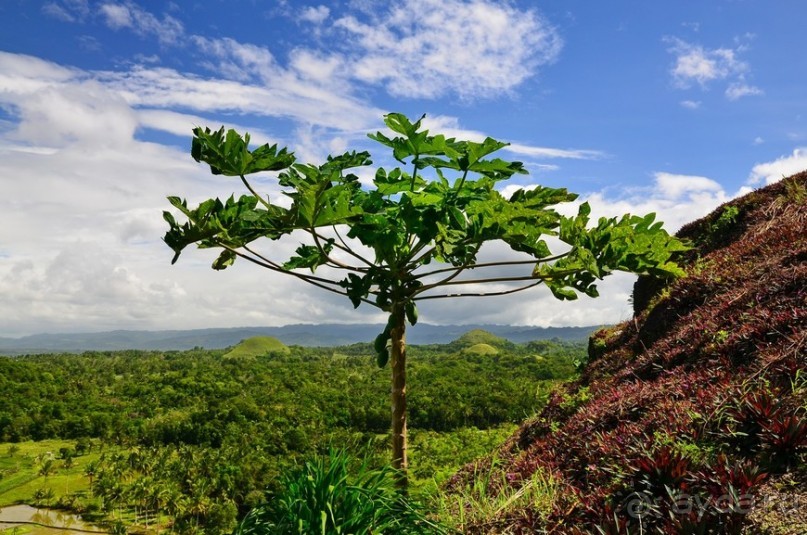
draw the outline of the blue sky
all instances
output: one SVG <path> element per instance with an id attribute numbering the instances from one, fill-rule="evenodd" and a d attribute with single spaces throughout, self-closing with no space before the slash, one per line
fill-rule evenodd
<path id="1" fill-rule="evenodd" d="M 193 200 L 231 194 L 234 184 L 210 176 L 187 155 L 193 125 L 226 125 L 249 130 L 256 141 L 286 144 L 303 160 L 315 161 L 348 148 L 376 150 L 365 134 L 381 127 L 381 114 L 396 110 L 417 117 L 426 112 L 431 131 L 475 139 L 489 135 L 512 143 L 502 157 L 524 161 L 532 173 L 516 184 L 564 186 L 592 202 L 598 215 L 655 212 L 674 230 L 738 195 L 807 168 L 807 126 L 803 115 L 807 96 L 807 35 L 803 30 L 807 4 L 794 0 L 492 2 L 487 0 L 431 0 L 312 2 L 278 1 L 145 2 L 102 0 L 7 0 L 0 4 L 0 235 L 0 335 L 13 336 L 36 332 L 156 329 L 377 320 L 372 310 L 352 310 L 349 303 L 243 265 L 221 273 L 210 271 L 211 251 L 193 252 L 171 267 L 170 252 L 161 242 L 166 195 L 181 195 Z M 612 322 L 627 318 L 631 277 L 616 276 L 603 283 L 601 299 L 556 304 L 542 289 L 513 298 L 449 302 L 425 308 L 420 317 L 431 323 L 485 322 L 542 325 L 582 325 Z M 509 253 L 494 246 L 486 254 L 493 259 Z M 273 181 L 264 178 L 259 185 L 272 192 Z"/>

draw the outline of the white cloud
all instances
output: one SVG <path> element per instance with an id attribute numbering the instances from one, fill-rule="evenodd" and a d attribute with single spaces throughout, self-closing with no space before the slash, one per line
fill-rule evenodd
<path id="1" fill-rule="evenodd" d="M 699 101 L 688 100 L 684 100 L 680 102 L 680 103 L 682 107 L 693 110 L 698 109 L 701 107 L 701 102 Z"/>
<path id="2" fill-rule="evenodd" d="M 91 11 L 88 0 L 63 0 L 61 1 L 53 1 L 45 3 L 42 8 L 43 13 L 47 15 L 71 23 L 82 22 L 89 16 Z"/>
<path id="3" fill-rule="evenodd" d="M 205 57 L 211 56 L 217 58 L 218 62 L 210 65 L 211 70 L 215 70 L 219 76 L 239 81 L 262 80 L 269 80 L 279 72 L 280 68 L 276 63 L 272 54 L 267 48 L 249 44 L 242 43 L 230 38 L 210 39 L 199 36 L 192 36 L 191 40 L 197 48 L 201 50 Z"/>
<path id="4" fill-rule="evenodd" d="M 749 177 L 749 183 L 754 185 L 762 183 L 769 185 L 794 174 L 807 170 L 807 147 L 795 148 L 791 155 L 787 156 L 783 156 L 773 161 L 755 165 L 752 170 Z"/>
<path id="5" fill-rule="evenodd" d="M 27 56 L 0 53 L 0 104 L 10 105 L 16 110 L 18 121 L 15 128 L 7 136 L 15 141 L 59 147 L 80 141 L 93 146 L 108 146 L 131 138 L 137 123 L 128 106 L 120 96 L 106 90 L 101 84 L 89 79 L 80 72 Z"/>
<path id="6" fill-rule="evenodd" d="M 722 193 L 722 186 L 718 183 L 706 177 L 665 173 L 666 172 L 655 172 L 656 187 L 662 197 L 674 200 L 678 200 L 685 196 L 705 192 Z"/>
<path id="7" fill-rule="evenodd" d="M 128 27 L 132 27 L 133 23 L 132 16 L 129 9 L 125 5 L 105 4 L 100 7 L 100 12 L 105 16 L 107 25 L 114 29 L 118 29 Z"/>
<path id="8" fill-rule="evenodd" d="M 318 25 L 323 23 L 330 15 L 330 9 L 324 5 L 314 7 L 312 6 L 307 7 L 300 12 L 299 16 L 300 20 L 312 23 Z"/>
<path id="9" fill-rule="evenodd" d="M 654 177 L 654 184 L 648 187 L 627 189 L 616 195 L 609 190 L 581 195 L 580 201 L 590 201 L 592 208 L 592 217 L 612 217 L 627 213 L 643 215 L 652 212 L 657 214 L 657 220 L 664 221 L 666 230 L 673 232 L 685 224 L 706 215 L 715 208 L 733 198 L 735 195 L 727 193 L 719 183 L 706 177 L 700 176 L 655 172 Z"/>
<path id="10" fill-rule="evenodd" d="M 753 140 L 753 145 L 759 145 L 764 144 L 765 140 L 762 137 L 758 136 Z"/>
<path id="11" fill-rule="evenodd" d="M 188 36 L 181 22 L 167 13 L 160 18 L 131 1 L 102 3 L 96 10 L 106 25 L 114 29 L 128 29 L 142 36 L 154 36 L 164 45 L 176 44 L 182 40 L 189 40 L 199 49 L 202 63 L 217 75 L 241 82 L 261 83 L 289 88 L 297 84 L 300 91 L 312 91 L 314 85 L 321 85 L 320 90 L 347 96 L 353 91 L 348 80 L 384 86 L 392 96 L 436 98 L 452 92 L 465 100 L 507 93 L 535 74 L 539 67 L 556 61 L 563 43 L 556 30 L 533 9 L 519 10 L 511 4 L 482 0 L 405 0 L 394 5 L 377 4 L 362 21 L 350 14 L 325 25 L 332 15 L 326 5 L 306 7 L 298 15 L 298 19 L 317 24 L 317 34 L 328 31 L 331 45 L 327 49 L 297 48 L 290 55 L 288 69 L 280 66 L 268 48 L 226 38 L 209 38 L 197 35 Z M 54 4 L 52 16 L 75 18 L 66 7 Z"/>
<path id="12" fill-rule="evenodd" d="M 53 84 L 71 79 L 77 76 L 79 71 L 61 66 L 29 55 L 16 54 L 0 51 L 0 91 L 8 95 L 25 94 Z"/>
<path id="13" fill-rule="evenodd" d="M 131 106 L 143 107 L 192 109 L 198 112 L 230 112 L 268 117 L 281 117 L 332 128 L 349 130 L 366 129 L 377 121 L 383 112 L 352 97 L 332 93 L 326 89 L 302 81 L 290 75 L 285 79 L 273 79 L 271 83 L 261 84 L 219 79 L 207 79 L 165 68 L 148 68 L 136 65 L 131 71 L 93 73 L 95 77 L 107 86 L 116 89 Z"/>
<path id="14" fill-rule="evenodd" d="M 536 73 L 537 67 L 556 61 L 563 43 L 556 30 L 533 10 L 521 11 L 510 4 L 480 0 L 404 0 L 379 11 L 371 20 L 362 21 L 353 16 L 345 16 L 335 21 L 335 26 L 344 30 L 351 38 L 350 47 L 361 51 L 352 57 L 352 75 L 359 80 L 372 84 L 383 84 L 392 96 L 435 98 L 452 92 L 466 99 L 490 96 L 511 90 Z"/>
<path id="15" fill-rule="evenodd" d="M 77 19 L 61 6 L 55 3 L 46 3 L 42 9 L 43 13 L 52 17 L 60 19 L 67 22 L 77 22 Z"/>
<path id="16" fill-rule="evenodd" d="M 136 111 L 139 127 L 157 130 L 170 133 L 182 137 L 190 137 L 193 129 L 200 126 L 208 126 L 212 129 L 223 125 L 226 129 L 234 129 L 241 133 L 249 133 L 251 138 L 251 144 L 260 145 L 268 143 L 283 146 L 288 144 L 260 129 L 230 122 L 218 124 L 198 115 L 185 114 L 167 110 L 158 110 L 148 109 Z"/>
<path id="17" fill-rule="evenodd" d="M 189 203 L 241 191 L 237 182 L 213 176 L 189 157 L 186 150 L 138 141 L 134 136 L 137 128 L 155 128 L 182 136 L 192 123 L 205 122 L 206 109 L 219 112 L 222 105 L 209 104 L 201 97 L 225 81 L 197 79 L 170 70 L 137 68 L 121 73 L 97 73 L 68 69 L 32 58 L 7 54 L 0 56 L 0 71 L 4 75 L 0 104 L 13 106 L 18 120 L 0 139 L 0 176 L 27 178 L 5 183 L 0 212 L 6 214 L 0 236 L 5 261 L 0 266 L 0 315 L 7 319 L 0 327 L 0 336 L 49 331 L 188 328 L 214 326 L 275 325 L 298 322 L 379 321 L 379 314 L 366 306 L 354 311 L 347 300 L 241 262 L 221 274 L 210 269 L 215 251 L 188 250 L 174 267 L 168 263 L 173 253 L 159 241 L 166 228 L 160 212 L 170 208 L 164 196 L 190 194 Z M 485 321 L 564 325 L 588 324 L 619 316 L 626 308 L 627 281 L 610 290 L 605 286 L 608 298 L 553 307 L 554 300 L 545 289 L 509 298 L 449 302 L 436 301 L 424 305 L 422 318 L 430 322 Z M 329 125 L 311 126 L 300 118 L 293 142 L 305 153 L 346 148 L 353 134 L 352 130 L 334 132 Z M 270 177 L 255 181 L 260 190 L 277 198 L 279 191 Z M 280 258 L 299 244 L 295 240 L 270 244 Z M 238 95 L 251 86 L 227 81 Z M 197 111 L 185 114 L 165 106 L 167 100 L 174 106 Z M 457 119 L 442 117 L 439 121 L 459 127 Z M 504 254 L 505 247 L 493 248 L 485 254 Z"/>
<path id="18" fill-rule="evenodd" d="M 711 82 L 720 81 L 730 81 L 724 93 L 729 100 L 734 101 L 745 96 L 758 95 L 764 94 L 763 90 L 747 83 L 745 79 L 751 70 L 747 62 L 740 60 L 738 56 L 749 48 L 745 41 L 752 39 L 753 35 L 746 35 L 734 40 L 738 43 L 735 48 L 723 48 L 707 49 L 700 45 L 690 43 L 675 37 L 668 37 L 663 40 L 670 45 L 669 52 L 675 55 L 675 62 L 670 71 L 676 86 L 682 89 L 687 89 L 696 84 L 703 89 L 707 88 Z M 681 105 L 694 109 L 694 100 L 684 100 Z"/>
<path id="19" fill-rule="evenodd" d="M 366 132 L 369 122 L 377 122 L 381 112 L 359 101 L 333 95 L 297 80 L 289 90 L 217 79 L 203 79 L 171 70 L 136 66 L 127 71 L 91 72 L 68 68 L 28 56 L 0 53 L 0 106 L 11 116 L 0 131 L 0 176 L 20 178 L 3 182 L 4 194 L 0 201 L 0 212 L 5 214 L 0 233 L 4 262 L 0 263 L 0 318 L 0 335 L 19 335 L 33 332 L 125 328 L 189 328 L 207 325 L 283 324 L 288 322 L 355 321 L 372 317 L 371 311 L 352 312 L 347 302 L 282 278 L 281 284 L 270 275 L 245 263 L 216 280 L 209 266 L 216 254 L 206 251 L 188 251 L 177 266 L 170 266 L 171 251 L 159 240 L 167 228 L 160 212 L 171 208 L 164 197 L 171 194 L 188 195 L 191 205 L 209 197 L 225 197 L 242 190 L 236 181 L 215 177 L 191 159 L 186 150 L 136 140 L 137 129 L 150 128 L 188 137 L 191 126 L 213 124 L 206 113 L 238 112 L 290 118 L 298 125 L 316 125 L 311 138 L 290 139 L 289 145 L 310 149 L 345 146 L 357 127 Z M 254 185 L 277 201 L 284 200 L 271 175 L 255 178 Z M 254 143 L 275 142 L 275 137 L 261 130 L 227 123 L 241 131 L 251 131 Z M 290 252 L 298 243 L 274 244 L 281 254 Z M 236 303 L 229 296 L 240 295 Z"/>
<path id="20" fill-rule="evenodd" d="M 513 143 L 504 149 L 515 154 L 519 154 L 541 158 L 581 159 L 587 160 L 590 159 L 598 159 L 606 156 L 602 151 L 582 149 L 562 149 L 547 147 L 541 147 L 531 146 L 515 143 Z"/>
<path id="21" fill-rule="evenodd" d="M 764 91 L 757 87 L 748 85 L 743 83 L 732 83 L 725 91 L 726 96 L 729 100 L 734 101 L 746 96 L 759 96 L 764 94 Z"/>
<path id="22" fill-rule="evenodd" d="M 342 57 L 338 55 L 325 55 L 306 49 L 295 49 L 290 56 L 290 66 L 298 76 L 303 79 L 315 82 L 321 85 L 335 84 L 344 94 L 350 91 L 342 77 L 344 65 L 344 61 Z"/>
<path id="23" fill-rule="evenodd" d="M 211 287 L 210 253 L 190 251 L 179 265 L 170 267 L 171 253 L 159 239 L 167 228 L 160 213 L 170 207 L 164 197 L 170 194 L 191 194 L 191 204 L 212 196 L 227 197 L 237 184 L 213 176 L 190 158 L 186 151 L 136 140 L 133 132 L 141 126 L 177 132 L 197 117 L 164 110 L 133 110 L 115 86 L 105 85 L 88 73 L 23 56 L 0 54 L 0 106 L 10 106 L 16 119 L 11 128 L 0 134 L 0 176 L 17 178 L 4 181 L 0 209 L 5 215 L 0 234 L 5 262 L 0 263 L 0 315 L 3 319 L 0 335 L 19 335 L 31 332 L 125 328 L 155 328 L 282 323 L 285 314 L 297 321 L 323 320 L 335 307 L 272 307 L 272 298 L 287 304 L 306 291 L 288 284 L 253 292 L 267 281 L 264 274 L 245 265 L 222 287 Z M 280 192 L 272 180 L 257 179 L 260 188 L 275 196 Z M 239 301 L 256 313 L 246 314 L 225 295 L 240 294 Z M 311 299 L 310 303 L 328 303 L 328 299 Z"/>
<path id="24" fill-rule="evenodd" d="M 735 50 L 726 48 L 706 49 L 699 45 L 691 44 L 677 38 L 664 39 L 671 44 L 670 51 L 677 57 L 671 72 L 677 84 L 684 88 L 690 87 L 694 81 L 702 86 L 713 80 L 722 79 L 745 72 L 748 68 L 747 64 L 737 59 Z"/>
<path id="25" fill-rule="evenodd" d="M 129 28 L 140 36 L 154 35 L 162 44 L 173 44 L 181 38 L 184 32 L 184 28 L 181 22 L 175 18 L 167 14 L 161 19 L 132 2 L 104 2 L 98 9 L 99 14 L 103 17 L 106 24 L 113 29 Z"/>

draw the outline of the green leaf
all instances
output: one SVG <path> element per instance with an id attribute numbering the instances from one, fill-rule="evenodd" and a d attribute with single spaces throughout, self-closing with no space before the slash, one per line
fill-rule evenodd
<path id="1" fill-rule="evenodd" d="M 212 173 L 216 175 L 235 176 L 241 176 L 262 171 L 275 171 L 287 168 L 296 161 L 293 154 L 288 152 L 285 148 L 278 150 L 277 145 L 264 144 L 251 152 L 248 148 L 250 138 L 248 133 L 242 137 L 236 131 L 231 129 L 225 132 L 224 127 L 212 132 L 209 128 L 193 128 L 194 136 L 192 140 L 191 155 L 198 162 L 203 162 L 209 165 Z"/>
<path id="2" fill-rule="evenodd" d="M 225 249 L 212 264 L 212 268 L 215 270 L 223 270 L 232 265 L 235 260 L 237 255 L 233 252 L 231 250 Z"/>
<path id="3" fill-rule="evenodd" d="M 330 239 L 322 243 L 322 251 L 318 246 L 302 245 L 296 249 L 296 255 L 283 264 L 283 269 L 288 270 L 303 268 L 308 268 L 313 272 L 321 265 L 326 263 L 328 259 L 328 255 L 333 249 L 334 240 Z"/>
<path id="4" fill-rule="evenodd" d="M 367 297 L 371 287 L 374 282 L 372 275 L 369 274 L 361 277 L 353 273 L 349 273 L 347 277 L 339 282 L 339 285 L 346 290 L 347 295 L 355 309 L 362 303 L 362 299 Z"/>

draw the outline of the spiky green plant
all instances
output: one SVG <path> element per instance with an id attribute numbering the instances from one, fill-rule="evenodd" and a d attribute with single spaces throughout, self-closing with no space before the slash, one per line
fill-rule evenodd
<path id="1" fill-rule="evenodd" d="M 269 497 L 267 503 L 252 510 L 234 531 L 234 535 L 370 535 L 374 534 L 405 535 L 444 534 L 448 531 L 429 519 L 418 505 L 408 499 L 397 490 L 395 472 L 390 467 L 371 468 L 366 460 L 354 470 L 350 471 L 351 457 L 343 450 L 331 450 L 328 455 L 305 463 L 302 469 L 287 474 L 282 481 L 283 491 Z"/>

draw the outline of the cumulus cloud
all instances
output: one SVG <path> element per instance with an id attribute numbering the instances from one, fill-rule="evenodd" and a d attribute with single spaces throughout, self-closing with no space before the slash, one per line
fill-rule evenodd
<path id="1" fill-rule="evenodd" d="M 663 40 L 670 45 L 668 51 L 675 56 L 675 63 L 669 71 L 676 86 L 682 89 L 687 89 L 697 84 L 702 89 L 707 88 L 712 82 L 728 80 L 729 84 L 724 93 L 728 99 L 734 101 L 746 96 L 759 95 L 765 94 L 761 89 L 747 83 L 745 79 L 750 72 L 750 65 L 738 57 L 748 47 L 740 41 L 735 48 L 719 48 L 709 49 L 697 44 L 690 43 L 676 37 L 668 37 Z M 695 101 L 687 100 L 682 102 L 683 106 L 693 108 L 698 107 L 691 105 Z M 752 36 L 743 36 L 746 40 Z"/>
<path id="2" fill-rule="evenodd" d="M 699 101 L 688 100 L 684 100 L 680 102 L 680 103 L 682 107 L 693 110 L 698 109 L 701 107 L 701 102 Z"/>
<path id="3" fill-rule="evenodd" d="M 0 263 L 0 314 L 4 319 L 0 335 L 19 335 L 33 332 L 125 328 L 187 328 L 211 325 L 280 324 L 289 321 L 323 321 L 337 306 L 327 299 L 306 296 L 307 288 L 271 283 L 264 273 L 244 265 L 221 286 L 209 267 L 214 255 L 207 251 L 189 251 L 178 266 L 170 266 L 171 253 L 159 239 L 167 228 L 160 213 L 170 207 L 164 197 L 170 194 L 191 194 L 190 204 L 209 197 L 226 197 L 236 188 L 233 182 L 217 178 L 191 160 L 186 150 L 136 140 L 137 128 L 156 128 L 187 136 L 186 126 L 193 122 L 208 123 L 202 116 L 133 107 L 114 84 L 102 83 L 90 73 L 23 56 L 0 54 L 0 106 L 12 110 L 14 121 L 0 135 L 0 176 L 8 177 L 0 204 L 5 219 L 0 231 L 4 262 Z M 261 190 L 278 197 L 280 191 L 271 179 L 257 179 Z M 258 132 L 254 138 L 260 142 L 269 135 Z M 300 299 L 300 307 L 284 305 Z"/>
<path id="4" fill-rule="evenodd" d="M 273 325 L 296 322 L 376 320 L 372 310 L 351 311 L 338 296 L 321 296 L 317 290 L 276 278 L 243 262 L 237 269 L 218 277 L 209 267 L 216 254 L 210 251 L 188 251 L 177 266 L 170 266 L 171 251 L 159 240 L 167 228 L 160 213 L 170 207 L 164 197 L 172 194 L 189 195 L 189 204 L 242 191 L 236 183 L 213 176 L 190 158 L 185 149 L 137 140 L 137 131 L 150 128 L 189 138 L 192 126 L 214 124 L 208 115 L 231 111 L 290 119 L 314 129 L 312 137 L 284 140 L 264 130 L 245 127 L 235 119 L 225 126 L 251 132 L 254 143 L 277 142 L 305 152 L 315 146 L 344 147 L 356 128 L 366 131 L 369 121 L 378 121 L 381 112 L 359 101 L 330 94 L 299 81 L 286 91 L 230 80 L 206 79 L 172 70 L 137 66 L 118 71 L 94 72 L 65 67 L 28 56 L 0 52 L 0 105 L 9 118 L 0 130 L 0 176 L 19 178 L 5 182 L 0 208 L 5 215 L 0 234 L 4 262 L 0 263 L 0 315 L 5 318 L 0 335 L 20 335 L 32 332 L 124 328 L 189 328 L 206 326 Z M 256 176 L 255 186 L 278 201 L 284 200 L 275 179 Z M 299 243 L 272 244 L 281 255 L 290 253 Z"/>
<path id="5" fill-rule="evenodd" d="M 670 52 L 676 56 L 676 60 L 671 72 L 677 84 L 682 87 L 687 88 L 691 86 L 693 82 L 703 86 L 713 80 L 725 79 L 730 76 L 740 74 L 748 70 L 748 65 L 744 62 L 738 60 L 736 51 L 728 48 L 706 49 L 702 46 L 689 43 L 677 38 L 668 38 L 667 41 L 670 45 Z"/>
<path id="6" fill-rule="evenodd" d="M 753 167 L 749 177 L 749 183 L 753 185 L 763 184 L 768 185 L 776 182 L 784 178 L 805 170 L 807 170 L 807 147 L 801 147 L 794 150 L 792 154 L 781 157 L 773 161 L 758 164 Z"/>
<path id="7" fill-rule="evenodd" d="M 406 0 L 386 6 L 368 20 L 349 15 L 336 20 L 335 26 L 342 29 L 352 38 L 351 47 L 360 51 L 352 56 L 352 76 L 369 84 L 383 84 L 388 92 L 395 96 L 434 98 L 451 93 L 466 99 L 489 96 L 511 90 L 536 73 L 537 68 L 556 61 L 563 43 L 556 30 L 534 10 L 520 10 L 510 4 L 483 0 Z"/>
<path id="8" fill-rule="evenodd" d="M 127 29 L 143 37 L 154 36 L 162 45 L 174 45 L 183 40 L 192 42 L 200 53 L 200 61 L 219 76 L 242 82 L 272 84 L 289 88 L 296 83 L 300 92 L 309 91 L 318 83 L 324 90 L 349 96 L 352 90 L 347 80 L 382 86 L 393 96 L 436 98 L 453 93 L 466 100 L 494 96 L 511 91 L 536 73 L 539 67 L 555 62 L 563 46 L 557 30 L 533 9 L 521 10 L 510 3 L 487 0 L 407 0 L 394 4 L 376 4 L 373 10 L 354 10 L 355 15 L 346 15 L 334 20 L 328 7 L 324 5 L 306 7 L 296 14 L 297 19 L 317 25 L 317 36 L 326 33 L 331 37 L 328 48 L 298 48 L 291 51 L 288 68 L 281 67 L 268 48 L 227 38 L 211 38 L 188 34 L 179 20 L 166 13 L 159 17 L 129 0 L 121 2 L 103 1 L 94 11 L 108 27 L 117 30 Z M 52 1 L 44 8 L 52 16 L 71 21 L 86 17 L 87 1 L 64 0 L 61 4 Z M 292 16 L 286 5 L 281 11 Z"/>
<path id="9" fill-rule="evenodd" d="M 663 221 L 667 230 L 673 232 L 685 224 L 706 215 L 715 208 L 733 198 L 735 194 L 726 192 L 720 184 L 713 180 L 702 176 L 656 172 L 652 186 L 634 188 L 618 191 L 608 190 L 581 195 L 580 201 L 590 201 L 592 208 L 592 217 L 612 217 L 627 213 L 643 215 L 652 212 L 657 214 L 657 220 Z"/>

